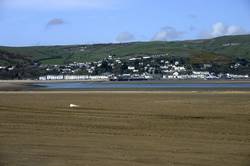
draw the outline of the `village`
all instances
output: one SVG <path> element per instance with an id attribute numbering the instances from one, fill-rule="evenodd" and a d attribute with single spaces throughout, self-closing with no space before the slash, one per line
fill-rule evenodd
<path id="1" fill-rule="evenodd" d="M 177 80 L 200 79 L 204 80 L 225 79 L 248 79 L 250 75 L 243 74 L 221 73 L 217 73 L 211 72 L 212 64 L 202 64 L 199 68 L 195 68 L 187 63 L 184 58 L 167 58 L 166 55 L 155 55 L 151 56 L 140 56 L 132 58 L 126 59 L 122 59 L 111 56 L 100 61 L 80 63 L 76 62 L 65 65 L 41 65 L 38 67 L 45 71 L 46 75 L 39 76 L 39 80 L 43 81 L 50 80 L 79 80 L 102 81 L 129 81 L 152 80 Z M 242 64 L 238 63 L 234 63 L 229 67 L 233 69 L 237 69 Z"/>

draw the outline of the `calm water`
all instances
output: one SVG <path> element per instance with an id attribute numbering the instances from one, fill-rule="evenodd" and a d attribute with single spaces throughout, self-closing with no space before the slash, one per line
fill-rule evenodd
<path id="1" fill-rule="evenodd" d="M 193 89 L 198 88 L 196 89 L 205 88 L 212 88 L 210 89 L 217 88 L 250 88 L 250 83 L 176 83 L 178 84 L 172 83 L 117 83 L 99 82 L 89 83 L 91 82 L 86 83 L 80 82 L 82 83 L 46 83 L 34 84 L 36 85 L 45 87 L 47 89 L 148 89 L 157 89 L 166 88 L 171 89 L 171 88 L 175 89 L 182 88 L 191 88 Z"/>

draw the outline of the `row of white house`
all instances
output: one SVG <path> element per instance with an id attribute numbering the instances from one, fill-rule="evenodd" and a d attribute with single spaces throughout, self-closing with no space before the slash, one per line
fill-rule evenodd
<path id="1" fill-rule="evenodd" d="M 187 74 L 181 75 L 177 72 L 175 72 L 171 75 L 165 75 L 164 74 L 163 79 L 217 79 L 219 78 L 215 76 L 210 74 L 209 72 L 195 71 L 193 71 L 193 73 L 189 75 Z"/>
<path id="2" fill-rule="evenodd" d="M 109 80 L 109 77 L 107 76 L 101 76 L 95 75 L 97 76 L 81 75 L 46 75 L 48 76 L 43 76 L 39 77 L 39 80 L 43 81 L 50 80 L 84 80 L 99 81 L 104 81 Z"/>
<path id="3" fill-rule="evenodd" d="M 250 77 L 247 75 L 240 75 L 228 74 L 230 73 L 223 75 L 225 74 L 223 74 L 216 76 L 206 71 L 193 71 L 193 73 L 188 75 L 189 74 L 184 74 L 184 75 L 177 73 L 179 72 L 174 72 L 173 74 L 169 75 L 163 75 L 163 79 L 218 79 L 222 78 L 233 79 L 247 79 Z"/>
<path id="4" fill-rule="evenodd" d="M 227 78 L 238 79 L 247 79 L 250 77 L 247 75 L 239 75 L 231 74 L 227 73 L 226 76 Z"/>

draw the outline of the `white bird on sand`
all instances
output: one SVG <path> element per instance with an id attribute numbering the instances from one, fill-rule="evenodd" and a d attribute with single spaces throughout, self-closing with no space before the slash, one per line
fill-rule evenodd
<path id="1" fill-rule="evenodd" d="M 75 108 L 79 107 L 79 105 L 71 104 L 68 106 L 71 108 Z"/>

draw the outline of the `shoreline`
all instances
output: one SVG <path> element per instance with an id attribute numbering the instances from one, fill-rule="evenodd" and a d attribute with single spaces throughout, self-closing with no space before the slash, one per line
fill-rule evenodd
<path id="1" fill-rule="evenodd" d="M 196 83 L 194 82 L 201 83 L 208 83 L 206 82 L 213 83 L 250 83 L 250 79 L 238 79 L 232 80 L 228 79 L 210 80 L 195 79 L 185 80 L 171 80 L 163 79 L 161 80 L 151 80 L 133 81 L 118 81 L 100 80 L 48 80 L 44 81 L 38 80 L 0 80 L 0 84 L 3 83 L 57 83 L 80 82 L 100 82 L 117 83 L 134 83 L 132 82 L 138 83 L 142 82 L 155 83 L 159 82 L 160 83 Z"/>
<path id="2" fill-rule="evenodd" d="M 0 94 L 198 94 L 196 95 L 205 94 L 219 95 L 230 94 L 250 94 L 250 91 L 231 90 L 225 91 L 214 90 L 210 91 L 205 91 L 207 90 L 201 91 L 183 91 L 185 90 L 180 91 L 176 90 L 170 91 L 131 91 L 133 90 L 125 91 L 119 91 L 121 90 L 115 91 L 104 91 L 100 90 L 96 91 L 66 91 L 68 90 L 58 91 L 55 90 L 51 91 L 0 91 Z"/>

